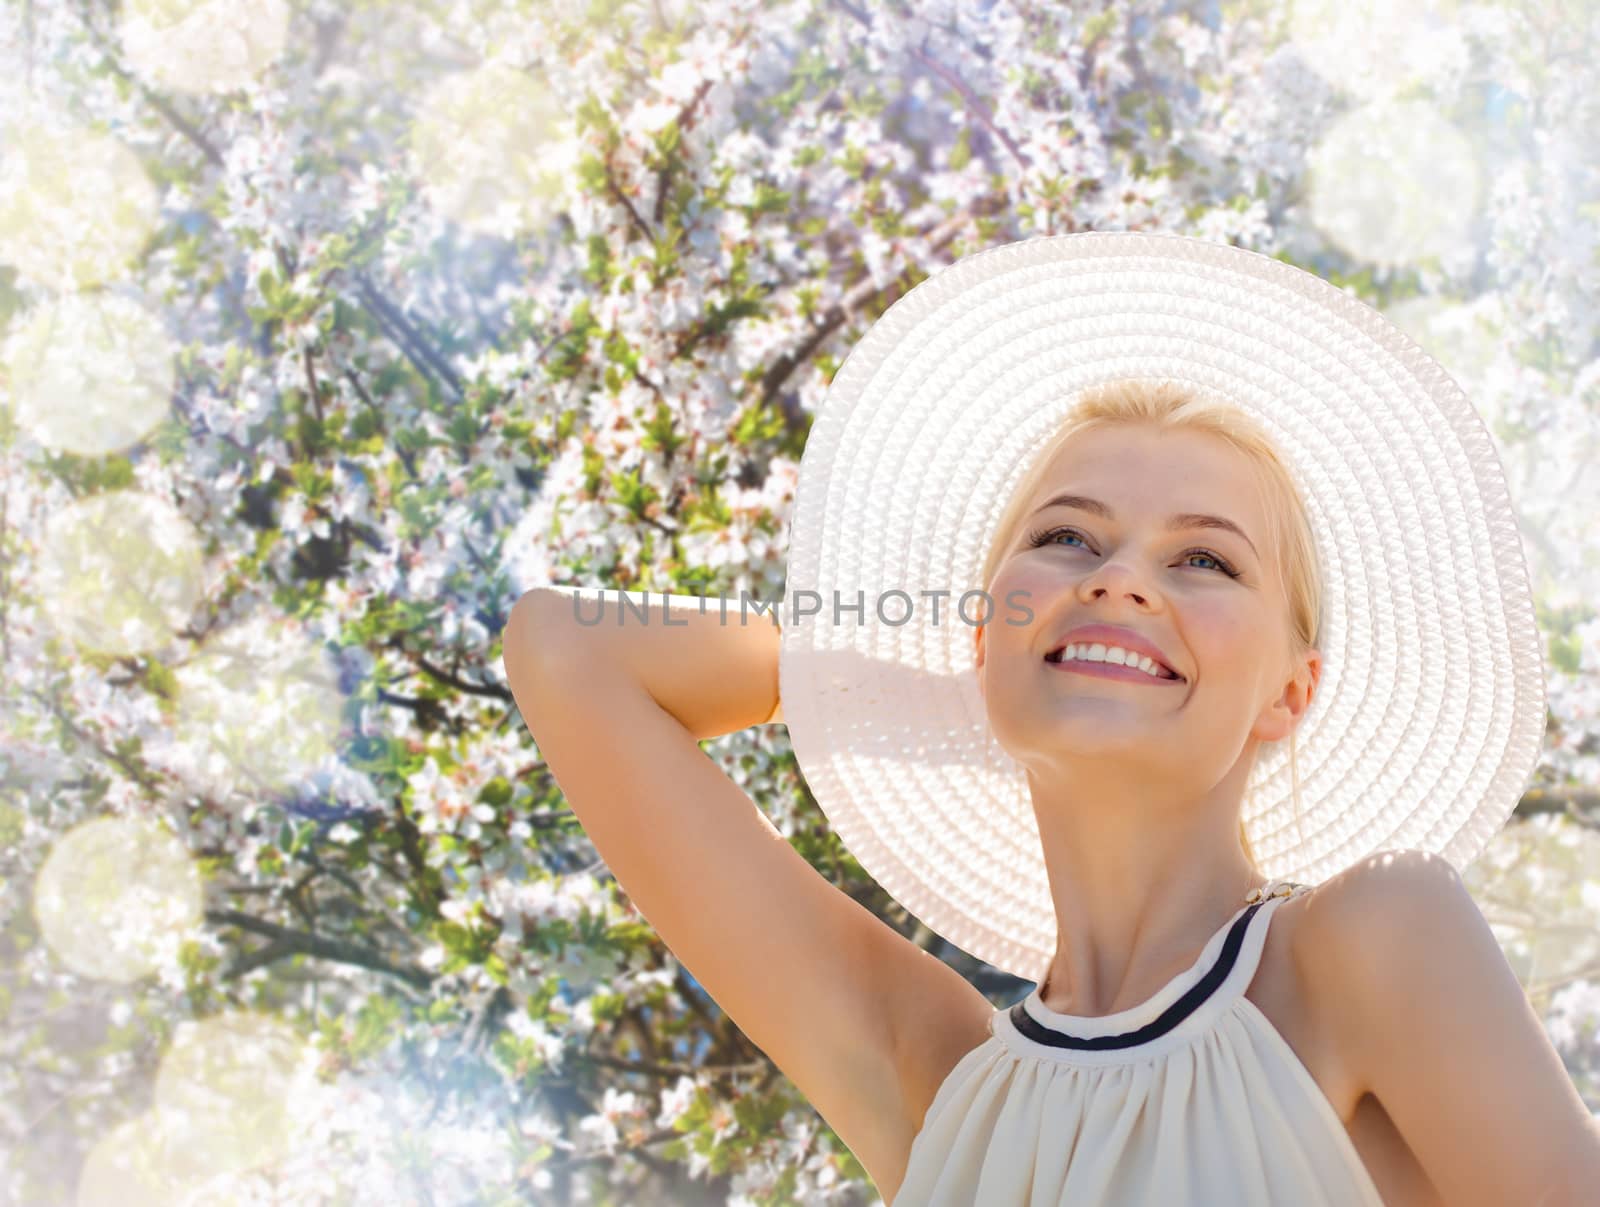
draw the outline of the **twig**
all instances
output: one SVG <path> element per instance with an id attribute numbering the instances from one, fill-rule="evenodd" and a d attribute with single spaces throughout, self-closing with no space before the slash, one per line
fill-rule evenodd
<path id="1" fill-rule="evenodd" d="M 1025 170 L 1030 166 L 1030 161 L 1013 137 L 997 124 L 989 107 L 960 75 L 935 59 L 919 46 L 908 50 L 911 57 L 924 66 L 957 91 L 979 122 L 1003 145 Z M 869 29 L 873 25 L 867 13 L 843 0 L 834 0 L 834 5 Z"/>
<path id="2" fill-rule="evenodd" d="M 678 162 L 678 156 L 669 156 L 658 174 L 656 199 L 654 209 L 653 220 L 658 223 L 663 219 L 666 198 L 670 188 L 672 176 Z M 692 112 L 701 102 L 712 86 L 712 81 L 707 80 L 703 82 L 680 110 L 675 120 L 682 131 L 692 126 L 690 119 Z"/>
<path id="3" fill-rule="evenodd" d="M 210 909 L 205 912 L 206 919 L 214 924 L 229 926 L 272 940 L 265 947 L 241 957 L 224 975 L 235 977 L 289 956 L 300 954 L 364 968 L 397 978 L 419 989 L 428 989 L 434 977 L 422 968 L 394 964 L 379 953 L 359 944 L 288 928 L 234 909 Z"/>
<path id="4" fill-rule="evenodd" d="M 1600 829 L 1600 791 L 1574 787 L 1541 787 L 1527 790 L 1516 805 L 1515 813 L 1524 816 L 1549 813 L 1563 813 L 1576 823 L 1587 828 Z"/>
<path id="5" fill-rule="evenodd" d="M 778 357 L 761 377 L 761 406 L 769 405 L 795 369 L 809 359 L 816 349 L 854 314 L 881 292 L 870 277 L 847 290 L 837 303 L 827 309 L 798 345 Z M 957 213 L 934 227 L 925 238 L 932 249 L 941 250 L 975 218 L 999 208 L 1002 203 L 997 199 L 977 203 L 971 210 Z M 797 421 L 799 416 L 789 415 L 790 421 Z"/>
<path id="6" fill-rule="evenodd" d="M 464 1030 L 461 1043 L 464 1051 L 480 1057 L 491 1043 L 503 1019 L 513 1007 L 514 999 L 506 987 L 497 985 L 492 991 L 486 994 L 471 1015 Z"/>
<path id="7" fill-rule="evenodd" d="M 79 14 L 85 28 L 102 54 L 107 65 L 113 72 L 134 86 L 151 106 L 178 132 L 202 152 L 206 159 L 220 170 L 224 165 L 224 155 L 194 125 L 187 120 L 164 98 L 148 86 L 143 80 L 129 72 L 119 63 L 114 49 L 103 34 L 90 21 L 86 10 Z"/>
<path id="8" fill-rule="evenodd" d="M 305 347 L 303 351 L 303 364 L 316 415 L 319 425 L 325 422 L 325 418 L 318 379 L 315 370 L 310 347 Z"/>
<path id="9" fill-rule="evenodd" d="M 384 297 L 365 274 L 356 274 L 357 288 L 368 309 L 395 341 L 408 358 L 427 377 L 432 378 L 436 375 L 444 381 L 458 398 L 464 393 L 459 377 L 447 362 L 406 319 L 402 312 Z"/>
<path id="10" fill-rule="evenodd" d="M 467 694 L 507 701 L 513 700 L 512 693 L 506 688 L 498 684 L 479 684 L 461 678 L 457 675 L 432 664 L 420 654 L 411 654 L 410 656 L 415 665 L 434 679 Z"/>
<path id="11" fill-rule="evenodd" d="M 605 164 L 605 180 L 608 191 L 625 209 L 635 226 L 648 243 L 655 245 L 656 241 L 655 233 L 638 212 L 616 181 L 613 173 L 609 156 Z"/>
<path id="12" fill-rule="evenodd" d="M 439 898 L 429 880 L 431 869 L 421 845 L 420 831 L 402 806 L 395 811 L 395 828 L 401 840 L 403 855 L 414 876 L 406 882 L 421 899 L 421 903 L 431 915 L 438 916 Z"/>
<path id="13" fill-rule="evenodd" d="M 365 405 L 377 415 L 383 431 L 387 434 L 388 426 L 383 413 L 352 369 L 345 368 L 345 376 Z M 411 479 L 415 481 L 418 475 L 413 454 L 395 442 L 389 441 L 386 445 L 394 449 Z"/>
<path id="14" fill-rule="evenodd" d="M 132 758 L 113 748 L 107 748 L 88 730 L 77 722 L 61 705 L 58 701 L 33 688 L 25 688 L 26 693 L 46 706 L 79 741 L 94 749 L 103 757 L 118 767 L 127 777 L 158 797 L 162 794 L 162 783 L 159 777 L 147 768 L 136 764 Z"/>
<path id="15" fill-rule="evenodd" d="M 656 1062 L 632 1061 L 596 1054 L 587 1054 L 584 1060 L 599 1066 L 625 1072 L 639 1073 L 650 1076 L 666 1078 L 701 1075 L 752 1076 L 766 1072 L 770 1063 L 764 1060 L 721 1065 L 696 1064 L 683 1062 Z"/>

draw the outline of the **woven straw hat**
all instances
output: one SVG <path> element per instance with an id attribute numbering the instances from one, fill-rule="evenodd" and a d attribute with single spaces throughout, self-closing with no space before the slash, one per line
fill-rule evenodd
<path id="1" fill-rule="evenodd" d="M 1308 506 L 1324 582 L 1321 683 L 1295 735 L 1302 809 L 1296 822 L 1286 742 L 1260 748 L 1241 815 L 1264 875 L 1313 884 L 1378 850 L 1401 847 L 1434 851 L 1460 869 L 1476 857 L 1512 813 L 1538 758 L 1545 719 L 1543 652 L 1515 517 L 1497 450 L 1472 404 L 1441 366 L 1378 312 L 1316 276 L 1259 253 L 1167 233 L 1093 232 L 1030 239 L 977 252 L 943 268 L 894 303 L 854 347 L 834 378 L 804 449 L 791 528 L 780 662 L 782 708 L 800 767 L 828 820 L 865 871 L 935 932 L 987 963 L 1035 981 L 1055 951 L 1056 919 L 1024 772 L 990 737 L 969 624 L 950 622 L 949 610 L 964 592 L 982 589 L 982 563 L 1009 498 L 1035 457 L 1083 392 L 1120 378 L 1169 379 L 1247 410 L 1274 438 Z M 930 623 L 926 592 L 949 591 L 940 623 Z"/>

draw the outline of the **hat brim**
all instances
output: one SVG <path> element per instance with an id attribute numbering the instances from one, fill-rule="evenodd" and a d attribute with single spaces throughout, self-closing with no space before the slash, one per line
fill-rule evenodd
<path id="1" fill-rule="evenodd" d="M 1166 233 L 1091 232 L 1026 240 L 974 253 L 941 269 L 895 302 L 854 346 L 832 382 L 803 453 L 790 536 L 779 680 L 785 717 L 801 772 L 842 842 L 889 894 L 951 943 L 995 966 L 1033 980 L 1054 952 L 1056 926 L 1037 826 L 1023 773 L 989 738 L 969 627 L 949 613 L 962 593 L 976 588 L 1004 506 L 1034 456 L 1085 390 L 1124 377 L 1172 379 L 1226 399 L 1253 415 L 1276 441 L 1306 501 L 1325 578 L 1321 684 L 1295 736 L 1302 811 L 1296 817 L 1286 744 L 1261 750 L 1248 786 L 1243 820 L 1264 875 L 1312 884 L 1380 849 L 1431 850 L 1464 868 L 1510 817 L 1539 756 L 1545 718 L 1544 659 L 1518 527 L 1494 441 L 1467 396 L 1435 360 L 1377 311 L 1313 274 L 1254 251 Z M 823 601 L 819 614 L 796 617 L 792 603 L 804 591 Z M 875 606 L 893 589 L 920 603 L 908 624 L 903 603 Z M 929 623 L 928 592 L 948 592 L 940 624 Z M 866 602 L 834 622 L 833 603 Z"/>

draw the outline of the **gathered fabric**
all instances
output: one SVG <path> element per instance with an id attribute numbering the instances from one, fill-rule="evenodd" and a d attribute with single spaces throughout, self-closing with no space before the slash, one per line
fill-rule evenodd
<path id="1" fill-rule="evenodd" d="M 1214 934 L 1195 963 L 1140 1005 L 1100 1018 L 1064 1014 L 1044 1006 L 1038 984 L 1025 999 L 991 1017 L 989 1038 L 960 1059 L 937 1091 L 915 1139 L 893 1207 L 1037 1207 L 1226 1204 L 1230 1207 L 1383 1207 L 1379 1193 L 1338 1115 L 1306 1067 L 1266 1016 L 1245 995 L 1260 960 L 1270 919 L 1286 897 L 1278 896 L 1244 907 Z"/>

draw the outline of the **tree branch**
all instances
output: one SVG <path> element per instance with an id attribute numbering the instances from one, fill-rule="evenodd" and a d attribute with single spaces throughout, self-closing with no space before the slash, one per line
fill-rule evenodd
<path id="1" fill-rule="evenodd" d="M 1600 830 L 1600 791 L 1576 787 L 1544 788 L 1528 789 L 1517 803 L 1515 813 L 1521 816 L 1550 813 L 1562 813 L 1578 824 L 1593 829 Z"/>
<path id="2" fill-rule="evenodd" d="M 234 909 L 210 909 L 205 912 L 206 919 L 216 925 L 230 926 L 271 940 L 263 947 L 240 957 L 224 975 L 233 978 L 292 955 L 303 955 L 359 967 L 392 976 L 420 989 L 428 989 L 434 977 L 422 968 L 394 964 L 376 951 L 357 943 L 294 930 Z"/>
<path id="3" fill-rule="evenodd" d="M 666 162 L 658 173 L 656 198 L 653 216 L 653 220 L 658 223 L 662 220 L 673 173 L 679 161 L 678 156 L 668 156 Z M 692 114 L 712 87 L 712 81 L 707 80 L 703 82 L 681 108 L 675 120 L 682 132 L 693 127 Z"/>
<path id="4" fill-rule="evenodd" d="M 683 1062 L 655 1062 L 633 1061 L 597 1054 L 587 1054 L 584 1059 L 595 1065 L 620 1071 L 664 1078 L 701 1075 L 724 1076 L 752 1076 L 768 1071 L 769 1061 L 763 1060 L 721 1065 L 694 1064 Z"/>
<path id="5" fill-rule="evenodd" d="M 762 375 L 760 386 L 760 405 L 769 406 L 794 370 L 808 361 L 817 348 L 853 315 L 882 292 L 869 276 L 850 288 L 833 306 L 829 307 L 795 347 L 780 355 Z M 932 250 L 941 250 L 976 218 L 999 209 L 1004 204 L 1001 198 L 991 198 L 975 204 L 970 210 L 959 212 L 932 228 L 926 237 Z M 799 417 L 784 409 L 792 429 L 797 427 Z"/>
<path id="6" fill-rule="evenodd" d="M 157 774 L 114 747 L 109 748 L 68 712 L 59 701 L 33 688 L 24 688 L 26 693 L 47 707 L 78 741 L 92 748 L 124 774 L 158 799 L 163 793 L 163 781 Z"/>
<path id="7" fill-rule="evenodd" d="M 958 73 L 935 59 L 920 47 L 912 47 L 908 52 L 911 58 L 921 64 L 956 91 L 976 118 L 1007 150 L 1025 171 L 1030 165 L 1030 161 L 1013 137 L 998 125 L 990 108 Z M 869 30 L 873 26 L 866 12 L 843 0 L 834 0 L 834 5 Z"/>
<path id="8" fill-rule="evenodd" d="M 657 243 L 655 233 L 638 212 L 616 181 L 613 173 L 609 155 L 605 164 L 605 180 L 607 189 L 612 196 L 627 212 L 632 222 L 644 239 L 653 246 Z"/>
<path id="9" fill-rule="evenodd" d="M 418 668 L 437 681 L 467 694 L 510 702 L 513 698 L 512 693 L 506 688 L 498 684 L 488 683 L 476 683 L 463 679 L 451 672 L 432 664 L 420 654 L 412 653 L 408 656 Z"/>
<path id="10" fill-rule="evenodd" d="M 385 298 L 366 275 L 357 273 L 355 277 L 358 290 L 368 310 L 418 370 L 429 379 L 441 378 L 459 399 L 464 393 L 459 377 L 447 362 L 406 319 L 402 312 Z"/>
<path id="11" fill-rule="evenodd" d="M 101 53 L 108 68 L 139 91 L 146 101 L 179 133 L 199 150 L 212 165 L 220 169 L 224 166 L 223 154 L 194 125 L 187 120 L 163 97 L 148 86 L 143 80 L 127 71 L 119 62 L 114 48 L 104 34 L 94 26 L 86 10 L 79 14 L 85 28 Z"/>

